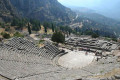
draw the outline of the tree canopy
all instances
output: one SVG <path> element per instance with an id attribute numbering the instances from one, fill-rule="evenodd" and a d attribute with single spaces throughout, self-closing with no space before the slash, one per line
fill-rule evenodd
<path id="1" fill-rule="evenodd" d="M 56 32 L 52 35 L 52 41 L 55 42 L 60 43 L 64 43 L 65 41 L 65 37 L 62 32 L 58 31 Z"/>
<path id="2" fill-rule="evenodd" d="M 1 33 L 1 35 L 4 37 L 2 38 L 9 39 L 10 38 L 10 34 L 3 32 L 5 33 Z"/>

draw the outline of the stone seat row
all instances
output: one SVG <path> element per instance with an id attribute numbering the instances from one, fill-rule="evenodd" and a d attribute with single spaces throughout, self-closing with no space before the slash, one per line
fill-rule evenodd
<path id="1" fill-rule="evenodd" d="M 10 41 L 0 46 L 1 47 L 6 50 L 11 51 L 15 51 L 12 53 L 16 52 L 14 53 L 25 54 L 33 54 L 44 57 L 50 59 L 54 58 L 54 57 L 60 53 L 60 51 L 57 47 L 52 45 L 53 44 L 47 43 L 44 48 L 40 48 L 36 47 L 34 43 L 25 39 L 21 38 L 12 38 Z"/>

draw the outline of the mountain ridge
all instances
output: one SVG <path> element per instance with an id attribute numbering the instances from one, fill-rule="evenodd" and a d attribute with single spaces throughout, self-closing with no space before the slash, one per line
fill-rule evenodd
<path id="1" fill-rule="evenodd" d="M 62 5 L 56 0 L 10 0 L 13 5 L 18 9 L 16 10 L 19 10 L 21 15 L 24 17 L 30 18 L 34 18 L 39 20 L 42 21 L 52 21 L 50 20 L 55 21 L 60 21 L 58 22 L 66 21 L 70 21 L 72 17 L 73 18 L 75 14 L 74 12 L 73 12 L 68 8 Z"/>
<path id="2" fill-rule="evenodd" d="M 7 22 L 12 20 L 14 16 L 15 17 L 18 17 L 18 14 L 16 10 L 10 2 L 9 0 L 0 0 L 0 21 L 7 21 Z"/>

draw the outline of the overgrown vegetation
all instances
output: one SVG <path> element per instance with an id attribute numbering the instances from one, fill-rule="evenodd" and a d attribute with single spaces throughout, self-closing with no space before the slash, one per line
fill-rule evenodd
<path id="1" fill-rule="evenodd" d="M 17 19 L 15 17 L 11 23 L 11 27 L 12 25 L 17 31 L 18 29 L 18 31 L 23 29 L 23 27 L 29 28 L 28 29 L 29 34 L 33 33 L 31 32 L 33 31 L 37 31 L 41 30 L 41 26 L 42 24 L 44 28 L 44 32 L 45 32 L 47 36 L 48 29 L 51 29 L 53 33 L 60 31 L 61 32 L 68 36 L 71 34 L 80 35 L 88 35 L 92 37 L 92 38 L 96 38 L 100 36 L 106 37 L 111 39 L 109 40 L 117 41 L 117 40 L 114 34 L 113 34 L 109 32 L 111 30 L 104 30 L 105 28 L 103 30 L 103 25 L 100 24 L 96 25 L 96 22 L 92 21 L 94 22 L 90 23 L 90 24 L 85 22 L 84 20 L 83 25 L 80 29 L 80 27 L 72 27 L 60 25 L 56 25 L 55 23 L 49 22 L 44 21 L 46 22 L 40 22 L 39 20 L 31 19 Z M 5 28 L 5 31 L 9 32 L 10 30 L 10 25 L 9 25 L 6 27 L 7 24 L 3 23 L 0 23 L 0 26 L 3 28 Z M 82 21 L 83 20 L 79 18 L 78 17 L 78 21 Z M 17 34 L 16 35 L 21 37 L 23 35 Z M 76 23 L 77 21 L 77 20 L 75 21 Z M 101 28 L 98 28 L 99 27 Z"/>
<path id="2" fill-rule="evenodd" d="M 10 27 L 6 27 L 5 30 L 6 31 L 10 31 Z"/>
<path id="3" fill-rule="evenodd" d="M 11 26 L 18 26 L 15 28 L 19 30 L 20 29 L 21 29 L 27 24 L 28 20 L 26 19 L 22 19 L 14 18 L 11 23 Z"/>
<path id="4" fill-rule="evenodd" d="M 5 28 L 5 23 L 1 23 L 1 27 L 4 28 Z"/>
<path id="5" fill-rule="evenodd" d="M 92 34 L 92 38 L 98 38 L 100 36 L 98 34 L 94 33 Z"/>
<path id="6" fill-rule="evenodd" d="M 117 42 L 117 38 L 112 38 L 113 41 Z"/>
<path id="7" fill-rule="evenodd" d="M 44 40 L 40 40 L 39 43 L 40 44 L 44 42 Z"/>
<path id="8" fill-rule="evenodd" d="M 14 37 L 24 37 L 24 35 L 20 34 L 22 33 L 17 32 L 15 34 L 14 32 Z"/>
<path id="9" fill-rule="evenodd" d="M 39 20 L 30 19 L 30 23 L 32 24 L 32 30 L 35 31 L 39 31 L 41 28 L 41 24 Z"/>

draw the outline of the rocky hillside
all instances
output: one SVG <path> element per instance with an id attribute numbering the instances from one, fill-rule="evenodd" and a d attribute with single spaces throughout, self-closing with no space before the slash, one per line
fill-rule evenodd
<path id="1" fill-rule="evenodd" d="M 73 19 L 75 15 L 75 13 L 70 10 L 71 9 L 65 7 L 62 5 L 56 0 L 10 0 L 14 7 L 15 6 L 19 12 L 20 15 L 21 13 L 21 16 L 29 18 L 37 19 L 41 21 L 52 21 L 50 20 L 59 22 L 66 21 L 64 22 L 68 21 L 71 21 L 72 17 Z"/>
<path id="2" fill-rule="evenodd" d="M 0 21 L 9 21 L 14 17 L 18 16 L 16 10 L 11 4 L 9 0 L 0 0 Z"/>

